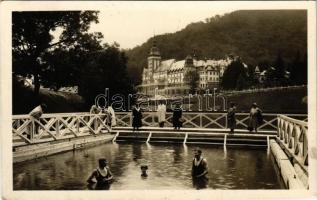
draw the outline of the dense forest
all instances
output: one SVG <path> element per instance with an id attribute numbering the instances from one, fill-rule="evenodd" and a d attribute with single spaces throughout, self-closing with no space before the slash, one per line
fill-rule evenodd
<path id="1" fill-rule="evenodd" d="M 160 35 L 153 37 L 143 44 L 132 49 L 126 51 L 128 58 L 128 71 L 135 84 L 140 83 L 142 70 L 146 63 L 148 52 L 155 39 L 161 52 L 162 60 L 172 58 L 183 59 L 189 54 L 194 54 L 201 59 L 205 58 L 220 59 L 230 55 L 240 56 L 244 63 L 254 66 L 259 65 L 261 68 L 270 66 L 275 64 L 277 57 L 282 57 L 285 67 L 292 65 L 295 57 L 301 57 L 305 60 L 307 53 L 307 12 L 303 10 L 240 10 L 225 15 L 208 18 L 203 22 L 192 23 L 183 29 L 175 33 Z"/>

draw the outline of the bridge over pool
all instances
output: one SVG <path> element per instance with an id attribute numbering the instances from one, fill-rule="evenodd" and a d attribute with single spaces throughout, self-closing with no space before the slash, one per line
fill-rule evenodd
<path id="1" fill-rule="evenodd" d="M 92 144 L 110 142 L 178 143 L 186 145 L 197 144 L 222 145 L 224 149 L 228 146 L 242 146 L 247 148 L 248 146 L 265 147 L 272 152 L 284 182 L 288 188 L 308 188 L 308 144 L 307 133 L 308 129 L 307 120 L 307 115 L 303 114 L 279 114 L 267 113 L 263 114 L 264 119 L 263 124 L 259 125 L 257 133 L 247 131 L 249 114 L 245 113 L 236 113 L 237 127 L 234 134 L 230 134 L 227 125 L 227 113 L 197 112 L 183 112 L 183 118 L 185 119 L 182 130 L 174 130 L 171 123 L 172 113 L 166 113 L 166 127 L 159 128 L 155 112 L 143 112 L 143 126 L 138 132 L 133 132 L 131 127 L 132 121 L 131 113 L 125 112 L 116 112 L 116 116 L 117 126 L 112 128 L 107 125 L 107 116 L 103 114 L 75 113 L 64 113 L 44 114 L 39 120 L 31 118 L 27 115 L 15 115 L 12 120 L 13 146 L 13 162 L 19 162 L 64 151 L 85 147 Z"/>

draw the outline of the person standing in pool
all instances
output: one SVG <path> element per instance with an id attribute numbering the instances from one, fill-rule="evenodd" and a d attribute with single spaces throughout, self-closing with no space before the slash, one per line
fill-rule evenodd
<path id="1" fill-rule="evenodd" d="M 193 182 L 193 186 L 197 189 L 207 188 L 208 180 L 207 173 L 208 175 L 208 168 L 207 161 L 206 159 L 202 157 L 202 152 L 200 149 L 196 149 L 195 152 L 195 154 L 192 165 L 192 171 L 191 171 Z"/>
<path id="2" fill-rule="evenodd" d="M 94 170 L 90 176 L 87 181 L 89 183 L 88 188 L 98 190 L 106 190 L 110 189 L 110 184 L 112 183 L 113 179 L 112 173 L 111 172 L 108 166 L 108 163 L 106 159 L 102 158 L 103 159 L 99 159 L 99 166 Z M 97 183 L 94 189 L 92 186 L 96 183 L 93 179 L 94 179 L 98 182 Z"/>

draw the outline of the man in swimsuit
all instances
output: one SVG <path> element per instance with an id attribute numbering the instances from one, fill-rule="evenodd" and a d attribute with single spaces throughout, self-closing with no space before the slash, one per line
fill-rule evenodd
<path id="1" fill-rule="evenodd" d="M 97 182 L 97 183 L 95 187 L 96 190 L 109 189 L 110 187 L 110 183 L 112 182 L 113 178 L 112 174 L 108 166 L 106 165 L 108 164 L 106 159 L 102 158 L 103 159 L 99 159 L 99 167 L 98 167 L 94 170 L 90 176 L 87 181 L 89 183 L 88 187 L 92 189 L 92 185 L 96 182 L 92 180 L 95 178 Z"/>
<path id="2" fill-rule="evenodd" d="M 208 181 L 208 177 L 206 176 L 208 173 L 208 168 L 206 159 L 201 156 L 202 155 L 202 151 L 200 149 L 196 149 L 195 151 L 195 155 L 193 161 L 192 168 L 192 172 L 191 172 L 193 180 L 193 186 L 197 188 L 197 189 L 206 188 L 207 186 Z"/>

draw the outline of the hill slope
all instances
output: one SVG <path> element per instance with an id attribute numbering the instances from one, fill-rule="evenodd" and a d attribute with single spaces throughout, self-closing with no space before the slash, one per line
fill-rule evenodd
<path id="1" fill-rule="evenodd" d="M 146 66 L 146 58 L 155 38 L 163 59 L 175 58 L 178 59 L 183 59 L 189 54 L 195 53 L 198 58 L 210 58 L 215 59 L 224 58 L 227 54 L 239 55 L 247 64 L 258 65 L 272 65 L 280 52 L 287 66 L 299 51 L 301 55 L 307 54 L 307 12 L 304 10 L 243 10 L 230 13 L 220 17 L 218 16 L 209 19 L 204 22 L 199 22 L 190 24 L 182 30 L 175 33 L 160 35 L 151 38 L 145 43 L 130 50 L 126 51 L 129 58 L 128 65 L 130 73 L 133 77 L 135 82 L 139 82 L 143 67 Z"/>
<path id="2" fill-rule="evenodd" d="M 79 112 L 86 112 L 90 110 L 86 105 L 84 99 L 80 96 L 76 94 L 72 94 L 68 93 L 51 91 L 46 89 L 40 89 L 39 98 L 37 101 L 34 97 L 33 88 L 24 86 L 22 83 L 17 81 L 13 78 L 12 102 L 12 115 L 23 114 L 27 114 L 36 106 L 40 103 L 46 103 L 47 107 L 46 113 L 56 113 Z"/>

